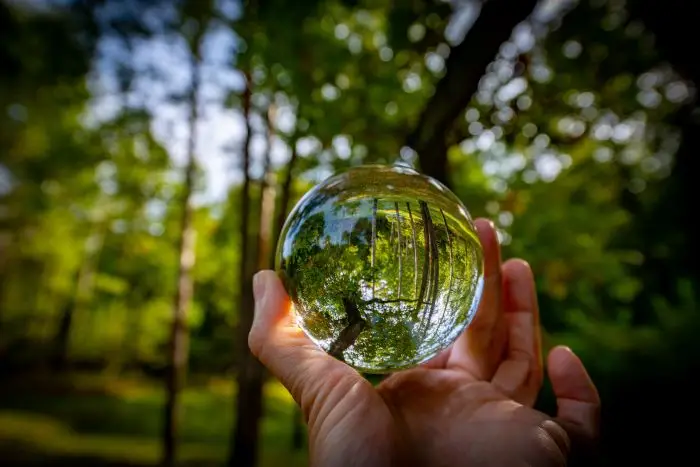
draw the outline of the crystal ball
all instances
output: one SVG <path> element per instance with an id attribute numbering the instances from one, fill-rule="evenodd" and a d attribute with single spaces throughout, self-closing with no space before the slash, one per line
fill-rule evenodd
<path id="1" fill-rule="evenodd" d="M 360 166 L 332 176 L 305 194 L 286 219 L 277 247 L 277 267 L 291 300 L 298 325 L 312 341 L 325 351 L 362 372 L 380 374 L 413 367 L 434 357 L 453 343 L 470 323 L 477 309 L 483 286 L 483 253 L 470 214 L 458 198 L 441 183 L 412 169 L 396 166 Z"/>

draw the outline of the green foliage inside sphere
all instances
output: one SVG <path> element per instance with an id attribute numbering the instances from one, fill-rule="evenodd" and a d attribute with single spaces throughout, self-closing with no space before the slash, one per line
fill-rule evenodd
<path id="1" fill-rule="evenodd" d="M 476 312 L 483 283 L 483 260 L 481 247 L 469 214 L 457 197 L 437 181 L 404 167 L 361 166 L 331 177 L 306 194 L 292 211 L 282 231 L 277 250 L 277 263 L 295 308 L 298 324 L 318 346 L 362 372 L 383 373 L 411 367 L 431 359 L 454 342 L 470 322 Z"/>

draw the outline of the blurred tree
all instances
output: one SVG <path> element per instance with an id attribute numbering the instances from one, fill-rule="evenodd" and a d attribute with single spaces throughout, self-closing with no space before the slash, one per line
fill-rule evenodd
<path id="1" fill-rule="evenodd" d="M 257 248 L 251 252 L 251 231 L 250 206 L 252 202 L 250 191 L 250 149 L 252 130 L 250 122 L 251 116 L 251 100 L 252 86 L 250 74 L 246 74 L 246 83 L 243 98 L 243 114 L 246 124 L 246 137 L 242 148 L 243 174 L 244 179 L 241 197 L 240 242 L 241 257 L 239 261 L 239 293 L 238 352 L 241 357 L 236 380 L 238 390 L 236 402 L 236 419 L 229 458 L 229 465 L 256 466 L 258 450 L 259 421 L 262 413 L 262 369 L 259 363 L 250 353 L 247 347 L 247 336 L 252 325 L 253 315 L 252 280 Z"/>
<path id="2" fill-rule="evenodd" d="M 178 249 L 179 262 L 177 288 L 173 307 L 166 386 L 166 397 L 163 440 L 163 466 L 170 467 L 176 465 L 176 450 L 179 419 L 178 414 L 178 395 L 184 383 L 188 352 L 187 314 L 193 294 L 193 285 L 192 270 L 195 264 L 196 249 L 195 244 L 196 232 L 193 217 L 192 198 L 197 168 L 196 158 L 197 128 L 199 121 L 199 96 L 201 84 L 201 66 L 202 43 L 208 27 L 213 5 L 209 2 L 200 2 L 188 1 L 182 5 L 182 28 L 190 57 L 189 69 L 190 73 L 190 81 L 186 99 L 189 110 L 186 164 L 184 171 L 184 185 L 179 202 L 181 215 Z"/>
<path id="3" fill-rule="evenodd" d="M 437 84 L 434 92 L 421 114 L 417 124 L 407 139 L 407 145 L 412 147 L 418 154 L 421 168 L 425 173 L 435 178 L 449 187 L 452 183 L 448 178 L 447 152 L 449 141 L 447 136 L 455 121 L 469 103 L 476 91 L 486 68 L 494 59 L 503 43 L 507 41 L 516 25 L 526 19 L 538 2 L 533 0 L 515 2 L 492 0 L 483 4 L 474 25 L 470 27 L 462 41 L 449 51 L 449 57 L 445 64 L 446 72 Z M 474 9 L 479 2 L 471 2 Z"/>

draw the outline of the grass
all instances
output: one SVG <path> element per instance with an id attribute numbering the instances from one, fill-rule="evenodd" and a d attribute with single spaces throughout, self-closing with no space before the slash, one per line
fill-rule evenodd
<path id="1" fill-rule="evenodd" d="M 144 381 L 78 376 L 59 381 L 38 377 L 4 385 L 0 389 L 0 459 L 12 465 L 47 465 L 144 466 L 157 464 L 160 454 L 160 436 L 164 390 L 158 386 Z M 222 465 L 226 457 L 233 416 L 233 387 L 228 381 L 210 380 L 205 383 L 189 387 L 182 393 L 180 443 L 177 459 L 181 465 L 215 466 Z M 291 446 L 293 410 L 293 402 L 286 390 L 276 383 L 267 383 L 265 390 L 265 412 L 261 427 L 260 466 L 301 466 L 306 464 L 305 450 L 294 450 Z"/>

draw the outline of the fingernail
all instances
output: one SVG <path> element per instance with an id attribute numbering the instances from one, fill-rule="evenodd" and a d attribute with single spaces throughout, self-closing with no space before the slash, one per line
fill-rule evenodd
<path id="1" fill-rule="evenodd" d="M 262 300 L 265 294 L 265 283 L 264 278 L 261 273 L 256 273 L 253 278 L 253 293 L 256 304 Z"/>
<path id="2" fill-rule="evenodd" d="M 481 225 L 486 224 L 487 227 L 494 228 L 495 226 L 492 220 L 485 218 L 482 217 L 475 220 L 474 222 L 476 225 L 483 224 Z"/>
<path id="3" fill-rule="evenodd" d="M 561 352 L 567 353 L 571 355 L 575 355 L 572 349 L 569 347 L 565 345 L 558 345 L 554 348 L 560 349 Z"/>

